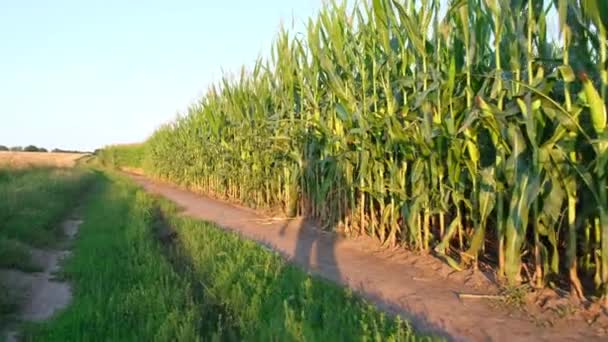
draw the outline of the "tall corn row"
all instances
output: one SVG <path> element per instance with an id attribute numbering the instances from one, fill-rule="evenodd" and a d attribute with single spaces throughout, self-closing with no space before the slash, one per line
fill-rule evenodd
<path id="1" fill-rule="evenodd" d="M 373 0 L 352 7 L 331 2 L 316 17 L 309 20 L 304 35 L 292 35 L 283 29 L 274 43 L 270 60 L 261 59 L 250 69 L 223 79 L 183 116 L 157 130 L 147 142 L 145 168 L 158 177 L 190 187 L 207 194 L 259 208 L 280 209 L 289 215 L 311 215 L 327 229 L 343 229 L 352 234 L 369 234 L 388 246 L 402 245 L 415 250 L 433 251 L 457 269 L 477 264 L 480 259 L 496 263 L 498 273 L 512 284 L 528 281 L 539 287 L 558 276 L 569 278 L 575 295 L 584 296 L 580 277 L 594 279 L 598 291 L 608 298 L 608 134 L 606 122 L 606 103 L 608 88 L 606 33 L 608 7 L 604 1 L 582 0 L 531 1 L 453 0 L 442 10 L 440 0 L 405 1 Z M 549 15 L 559 15 L 559 27 L 548 27 Z M 551 32 L 560 34 L 557 40 L 550 40 Z"/>

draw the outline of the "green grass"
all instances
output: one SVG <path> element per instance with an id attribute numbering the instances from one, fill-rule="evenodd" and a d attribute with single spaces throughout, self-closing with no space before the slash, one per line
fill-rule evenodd
<path id="1" fill-rule="evenodd" d="M 97 152 L 97 161 L 104 166 L 115 167 L 122 167 L 141 168 L 143 165 L 143 161 L 145 154 L 145 145 L 141 144 L 131 144 L 127 145 L 117 145 L 109 146 Z"/>
<path id="2" fill-rule="evenodd" d="M 101 340 L 114 341 L 174 341 L 196 341 L 198 318 L 197 309 L 192 300 L 191 286 L 173 271 L 171 265 L 164 259 L 158 246 L 150 234 L 149 223 L 151 218 L 150 211 L 153 206 L 152 199 L 121 178 L 107 179 L 102 175 L 83 214 L 84 222 L 81 226 L 72 257 L 66 262 L 63 272 L 65 277 L 70 280 L 75 288 L 75 299 L 67 309 L 50 321 L 40 325 L 31 325 L 26 338 L 33 340 L 58 341 L 76 340 L 81 341 Z"/>
<path id="3" fill-rule="evenodd" d="M 16 269 L 28 272 L 36 272 L 41 271 L 41 267 L 31 260 L 31 253 L 26 245 L 18 241 L 10 239 L 0 238 L 0 268 L 7 268 Z"/>
<path id="4" fill-rule="evenodd" d="M 215 325 L 221 327 L 221 332 L 228 336 L 236 336 L 238 340 L 273 341 L 342 341 L 389 340 L 398 341 L 415 340 L 417 336 L 406 322 L 386 316 L 374 307 L 359 298 L 349 290 L 308 274 L 299 268 L 288 263 L 277 253 L 272 252 L 252 241 L 243 239 L 235 233 L 226 232 L 213 224 L 171 215 L 169 220 L 179 236 L 174 250 L 195 278 L 204 283 L 206 301 L 224 309 L 227 316 L 220 321 L 216 318 L 207 319 L 205 325 L 209 329 Z"/>
<path id="5" fill-rule="evenodd" d="M 82 340 L 145 341 L 245 340 L 252 341 L 397 341 L 420 339 L 405 322 L 386 316 L 348 290 L 314 277 L 287 263 L 277 254 L 208 223 L 178 217 L 173 204 L 151 197 L 124 178 L 109 173 L 109 178 L 102 176 L 83 214 L 84 222 L 81 226 L 72 256 L 64 266 L 64 274 L 76 288 L 73 304 L 49 322 L 26 326 L 27 339 L 50 341 Z M 158 231 L 166 228 L 169 223 L 179 236 L 170 243 L 158 239 Z"/>
<path id="6" fill-rule="evenodd" d="M 30 168 L 17 170 L 11 169 L 0 169 L 0 268 L 16 269 L 28 272 L 34 272 L 42 270 L 31 258 L 29 246 L 42 247 L 48 247 L 56 243 L 61 232 L 59 223 L 81 198 L 81 194 L 92 179 L 92 172 L 81 169 Z M 0 287 L 0 323 L 5 315 L 9 315 L 16 310 L 18 301 L 16 297 L 18 291 Z"/>
<path id="7" fill-rule="evenodd" d="M 18 306 L 18 298 L 15 298 L 14 293 L 7 288 L 0 284 L 0 318 L 5 319 L 4 317 L 10 315 L 15 312 Z M 2 341 L 3 336 L 0 336 L 0 341 Z M 0 328 L 4 325 L 0 324 Z"/>
<path id="8" fill-rule="evenodd" d="M 91 172 L 84 169 L 68 169 L 35 168 L 19 170 L 0 170 L 0 239 L 14 239 L 38 247 L 45 247 L 52 246 L 61 235 L 60 222 L 69 210 L 78 204 L 83 190 L 92 178 Z"/>

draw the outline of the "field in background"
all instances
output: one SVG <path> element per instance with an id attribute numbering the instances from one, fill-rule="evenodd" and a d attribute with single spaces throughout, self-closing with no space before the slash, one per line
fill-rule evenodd
<path id="1" fill-rule="evenodd" d="M 87 156 L 89 154 L 73 153 L 58 153 L 52 152 L 48 153 L 42 152 L 24 152 L 0 151 L 0 168 L 4 167 L 15 168 L 24 168 L 37 166 L 56 167 L 71 167 L 75 166 L 78 160 Z"/>

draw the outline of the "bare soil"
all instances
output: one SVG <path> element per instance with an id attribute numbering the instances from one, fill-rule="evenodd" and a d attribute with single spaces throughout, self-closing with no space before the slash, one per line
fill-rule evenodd
<path id="1" fill-rule="evenodd" d="M 43 152 L 24 152 L 0 151 L 0 167 L 22 168 L 34 166 L 63 167 L 72 167 L 76 164 L 78 160 L 88 155 L 87 154 L 73 153 L 57 153 L 51 152 L 47 153 Z"/>
<path id="2" fill-rule="evenodd" d="M 55 277 L 60 270 L 61 262 L 71 253 L 67 250 L 43 250 L 31 248 L 33 262 L 42 268 L 43 272 L 30 273 L 9 269 L 0 269 L 0 284 L 8 289 L 18 303 L 18 311 L 14 318 L 14 322 L 27 321 L 35 322 L 47 320 L 58 311 L 66 307 L 70 303 L 72 296 L 70 284 Z M 70 219 L 63 222 L 62 227 L 66 237 L 65 246 L 74 237 L 82 220 Z M 17 331 L 9 325 L 8 329 L 0 337 L 4 336 L 7 341 L 19 341 Z"/>
<path id="3" fill-rule="evenodd" d="M 132 178 L 150 192 L 162 195 L 183 207 L 185 215 L 213 222 L 228 230 L 237 232 L 247 238 L 255 240 L 279 252 L 286 258 L 315 274 L 352 288 L 385 311 L 409 320 L 417 330 L 434 333 L 455 341 L 608 341 L 608 314 L 597 305 L 591 305 L 586 308 L 572 301 L 567 295 L 547 290 L 531 294 L 524 294 L 520 302 L 514 304 L 507 300 L 492 300 L 476 296 L 462 298 L 459 294 L 484 295 L 496 296 L 501 292 L 491 273 L 471 270 L 457 272 L 432 255 L 414 253 L 399 249 L 388 250 L 381 247 L 377 241 L 366 237 L 350 239 L 316 229 L 313 224 L 303 219 L 284 219 L 270 218 L 250 209 L 237 206 L 196 194 L 174 186 L 153 181 L 141 175 L 131 174 Z"/>

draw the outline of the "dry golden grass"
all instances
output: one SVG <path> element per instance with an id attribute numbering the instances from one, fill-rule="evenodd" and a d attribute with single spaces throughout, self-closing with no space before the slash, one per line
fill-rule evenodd
<path id="1" fill-rule="evenodd" d="M 33 152 L 10 152 L 0 151 L 0 167 L 21 168 L 35 166 L 69 167 L 73 167 L 79 159 L 87 156 L 87 154 L 73 153 L 55 153 Z"/>

